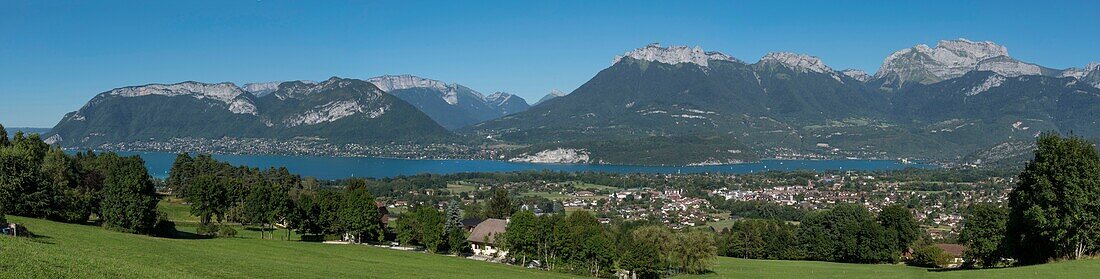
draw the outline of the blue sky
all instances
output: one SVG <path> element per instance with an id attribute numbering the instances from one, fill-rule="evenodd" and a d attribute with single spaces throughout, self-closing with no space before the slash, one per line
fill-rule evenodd
<path id="1" fill-rule="evenodd" d="M 571 91 L 608 66 L 614 56 L 655 41 L 668 45 L 700 45 L 753 63 L 769 51 L 791 51 L 819 56 L 834 69 L 856 68 L 874 72 L 889 53 L 920 43 L 934 45 L 939 39 L 964 38 L 993 41 L 1008 47 L 1010 56 L 1054 68 L 1079 67 L 1091 61 L 1100 61 L 1100 1 L 729 1 L 707 2 L 681 1 L 403 1 L 383 2 L 349 1 L 84 1 L 74 2 L 0 0 L 0 123 L 10 127 L 50 127 L 98 93 L 121 86 L 194 80 L 208 82 L 252 82 L 299 79 L 323 80 L 331 76 L 366 78 L 384 74 L 412 74 L 466 85 L 487 94 L 497 91 L 512 92 L 532 103 L 552 89 Z"/>

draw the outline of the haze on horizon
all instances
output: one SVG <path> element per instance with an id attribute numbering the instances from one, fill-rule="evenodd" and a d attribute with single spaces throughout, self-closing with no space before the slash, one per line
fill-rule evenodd
<path id="1" fill-rule="evenodd" d="M 1100 37 L 1081 32 L 1080 27 L 1095 25 L 1100 15 L 1100 2 L 1070 1 L 1053 3 L 1013 2 L 898 1 L 886 3 L 756 3 L 700 2 L 696 3 L 572 2 L 537 3 L 489 2 L 473 5 L 440 1 L 348 3 L 321 5 L 275 1 L 198 1 L 183 3 L 114 2 L 52 3 L 38 1 L 9 3 L 0 13 L 0 120 L 7 127 L 52 127 L 66 113 L 77 109 L 97 93 L 122 86 L 188 81 L 243 83 L 303 79 L 322 80 L 332 76 L 363 79 L 384 74 L 410 74 L 465 85 L 486 94 L 501 91 L 517 94 L 532 104 L 552 89 L 570 92 L 609 65 L 614 56 L 655 41 L 667 45 L 696 45 L 752 62 L 771 51 L 790 51 L 818 56 L 833 69 L 857 68 L 873 74 L 889 53 L 918 44 L 934 45 L 938 40 L 960 38 L 994 42 L 1006 46 L 1014 58 L 1056 68 L 1078 67 L 1100 59 Z"/>

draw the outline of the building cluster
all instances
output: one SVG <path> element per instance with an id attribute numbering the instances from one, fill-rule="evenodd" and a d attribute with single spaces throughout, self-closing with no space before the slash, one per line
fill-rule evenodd
<path id="1" fill-rule="evenodd" d="M 826 209 L 837 204 L 853 203 L 860 204 L 874 212 L 892 204 L 902 204 L 912 208 L 915 217 L 926 225 L 934 228 L 957 229 L 961 222 L 963 213 L 969 204 L 980 203 L 1002 203 L 1006 201 L 1011 188 L 1011 182 L 1001 178 L 990 178 L 980 183 L 912 182 L 882 181 L 873 175 L 849 173 L 843 174 L 816 175 L 815 179 L 790 185 L 773 185 L 776 183 L 762 183 L 769 186 L 759 187 L 745 184 L 706 191 L 711 197 L 723 200 L 748 201 L 762 201 L 810 210 Z"/>
<path id="2" fill-rule="evenodd" d="M 417 159 L 491 159 L 500 157 L 498 150 L 481 148 L 468 145 L 448 143 L 425 144 L 401 143 L 370 145 L 372 144 L 335 144 L 319 138 L 298 138 L 287 140 L 256 138 L 226 138 L 217 139 L 195 138 L 174 138 L 166 140 L 154 140 L 104 144 L 94 149 L 108 151 L 135 151 L 176 153 L 180 152 L 226 154 L 252 154 L 338 156 L 347 157 L 379 157 Z"/>

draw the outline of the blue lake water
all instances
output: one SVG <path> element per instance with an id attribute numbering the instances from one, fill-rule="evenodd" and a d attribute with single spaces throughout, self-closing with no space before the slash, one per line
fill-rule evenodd
<path id="1" fill-rule="evenodd" d="M 835 170 L 894 170 L 912 167 L 919 168 L 930 168 L 934 166 L 922 164 L 906 164 L 898 161 L 886 160 L 765 160 L 760 162 L 709 166 L 636 166 L 614 165 L 560 164 L 538 164 L 483 160 L 420 160 L 356 157 L 283 156 L 273 155 L 214 155 L 214 158 L 236 165 L 244 165 L 261 168 L 276 167 L 286 167 L 293 173 L 325 179 L 335 179 L 351 177 L 373 177 L 378 178 L 427 173 L 438 174 L 446 174 L 470 172 L 500 172 L 536 170 L 566 171 L 571 172 L 586 171 L 620 173 L 723 173 L 734 174 L 770 171 L 812 170 L 816 171 Z M 154 152 L 119 152 L 121 156 L 139 155 L 144 159 L 152 176 L 160 178 L 166 177 L 176 156 L 176 153 Z"/>

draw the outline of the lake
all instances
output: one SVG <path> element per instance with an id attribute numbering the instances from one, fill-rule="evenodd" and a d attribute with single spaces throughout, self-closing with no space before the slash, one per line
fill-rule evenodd
<path id="1" fill-rule="evenodd" d="M 576 172 L 585 171 L 619 173 L 719 173 L 736 174 L 769 171 L 811 170 L 815 171 L 836 170 L 894 170 L 912 167 L 919 168 L 931 168 L 935 166 L 923 164 L 908 164 L 891 160 L 765 160 L 760 162 L 709 166 L 637 166 L 615 165 L 559 164 L 539 164 L 484 160 L 419 160 L 361 157 L 282 156 L 277 155 L 213 155 L 217 159 L 235 165 L 243 165 L 260 168 L 277 167 L 287 167 L 292 173 L 324 179 L 335 179 L 351 177 L 373 177 L 378 178 L 427 173 L 438 174 L 446 174 L 470 172 L 502 172 L 536 170 L 543 170 Z M 144 159 L 151 175 L 158 178 L 166 178 L 177 154 L 162 152 L 118 152 L 124 156 L 138 155 Z"/>

